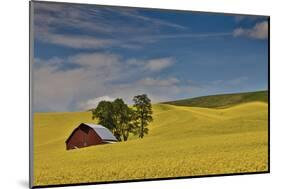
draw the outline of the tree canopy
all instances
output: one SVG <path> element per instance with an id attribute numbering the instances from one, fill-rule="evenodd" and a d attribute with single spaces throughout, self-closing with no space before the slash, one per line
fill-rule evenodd
<path id="1" fill-rule="evenodd" d="M 130 133 L 137 135 L 141 138 L 143 138 L 145 134 L 148 134 L 148 130 L 147 126 L 152 120 L 152 113 L 151 102 L 147 95 L 146 94 L 135 96 L 133 100 L 134 102 L 133 108 L 131 108 L 120 98 L 115 99 L 113 102 L 107 101 L 101 101 L 95 109 L 92 109 L 92 119 L 98 119 L 98 123 L 110 129 L 118 141 L 127 141 Z"/>
<path id="2" fill-rule="evenodd" d="M 143 138 L 146 133 L 147 135 L 149 130 L 147 127 L 149 123 L 149 122 L 153 121 L 152 114 L 152 110 L 151 101 L 147 96 L 146 94 L 141 94 L 143 95 L 138 95 L 133 98 L 135 111 L 135 125 L 137 129 L 136 131 L 140 138 Z"/>

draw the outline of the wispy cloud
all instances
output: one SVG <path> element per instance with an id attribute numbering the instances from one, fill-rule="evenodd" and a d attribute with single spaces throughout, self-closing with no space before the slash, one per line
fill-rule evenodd
<path id="1" fill-rule="evenodd" d="M 132 58 L 127 60 L 128 65 L 130 65 L 138 68 L 145 71 L 154 72 L 158 72 L 163 70 L 171 66 L 175 63 L 175 59 L 171 57 L 160 57 L 162 58 L 144 59 L 136 59 Z"/>
<path id="2" fill-rule="evenodd" d="M 169 57 L 160 57 L 157 59 L 147 59 L 125 58 L 117 54 L 109 53 L 80 53 L 62 58 L 55 57 L 48 59 L 42 59 L 36 58 L 34 68 L 34 103 L 38 110 L 45 109 L 52 111 L 65 111 L 73 108 L 84 110 L 96 104 L 98 100 L 106 98 L 123 97 L 125 101 L 129 103 L 134 95 L 145 92 L 154 96 L 153 100 L 157 101 L 168 98 L 170 94 L 165 94 L 166 98 L 162 97 L 157 99 L 164 91 L 173 88 L 172 93 L 177 92 L 177 86 L 180 82 L 176 77 L 153 78 L 156 71 L 159 72 L 175 63 L 173 58 Z M 128 81 L 135 77 L 135 81 Z M 69 69 L 64 69 L 65 66 Z"/>
<path id="3" fill-rule="evenodd" d="M 145 93 L 149 95 L 153 102 L 172 100 L 206 94 L 218 93 L 244 89 L 243 86 L 250 86 L 249 81 L 253 83 L 261 82 L 260 75 L 266 72 L 266 54 L 257 56 L 255 46 L 246 39 L 240 38 L 233 46 L 234 37 L 248 37 L 256 39 L 266 39 L 268 23 L 264 22 L 245 20 L 249 18 L 237 18 L 237 23 L 234 22 L 232 17 L 225 18 L 222 14 L 214 17 L 201 14 L 202 23 L 197 22 L 198 18 L 196 14 L 178 14 L 166 12 L 165 18 L 159 10 L 151 10 L 88 5 L 58 4 L 35 2 L 35 42 L 36 46 L 33 81 L 34 87 L 34 105 L 36 111 L 70 111 L 84 110 L 95 107 L 100 100 L 112 100 L 116 97 L 120 97 L 130 104 L 134 95 Z M 257 62 L 258 66 L 253 72 L 251 62 Z M 244 26 L 258 22 L 254 27 L 248 29 Z M 265 43 L 260 43 L 258 47 L 264 47 Z M 244 62 L 243 72 L 239 69 Z M 210 20 L 219 18 L 217 23 Z M 204 21 L 212 21 L 207 26 Z M 235 29 L 238 24 L 244 27 Z M 246 58 L 250 56 L 256 57 L 254 59 Z M 238 77 L 229 78 L 235 74 Z M 263 67 L 263 71 L 258 70 Z M 222 69 L 226 74 L 222 74 Z M 252 75 L 254 79 L 249 79 Z"/>
<path id="4" fill-rule="evenodd" d="M 172 66 L 173 63 L 174 65 L 174 60 L 171 58 L 161 58 L 159 59 L 154 59 L 150 60 L 145 64 L 145 68 L 151 71 L 160 71 L 168 67 Z"/>
<path id="5" fill-rule="evenodd" d="M 154 86 L 170 87 L 175 85 L 181 82 L 177 79 L 178 78 L 172 77 L 165 79 L 157 79 L 149 77 L 146 78 L 142 79 L 138 81 L 139 84 L 147 86 L 152 86 L 156 87 Z"/>
<path id="6" fill-rule="evenodd" d="M 83 102 L 82 101 L 79 105 L 80 108 L 85 110 L 97 107 L 98 103 L 102 101 L 113 101 L 116 99 L 108 96 L 102 96 L 100 97 L 95 98 L 91 99 L 86 100 L 88 101 Z"/>
<path id="7" fill-rule="evenodd" d="M 220 90 L 224 91 L 225 90 L 230 90 L 234 88 L 238 88 L 243 89 L 243 87 L 248 86 L 245 84 L 249 81 L 249 77 L 245 76 L 239 76 L 232 78 L 223 80 L 219 79 L 218 80 L 204 81 L 198 82 L 191 80 L 187 80 L 188 86 L 195 87 L 196 87 L 199 89 L 207 89 L 211 92 L 214 88 L 214 91 Z"/>
<path id="8" fill-rule="evenodd" d="M 168 27 L 177 29 L 184 30 L 188 29 L 188 27 L 177 24 L 163 20 L 151 17 L 146 16 L 139 14 L 137 10 L 135 9 L 129 9 L 121 8 L 117 11 L 121 14 L 135 19 L 141 20 L 146 22 L 150 22 L 150 23 L 155 25 Z"/>
<path id="9" fill-rule="evenodd" d="M 180 34 L 176 33 L 178 34 L 168 35 L 164 35 L 154 36 L 157 38 L 162 39 L 166 39 L 183 38 L 201 38 L 214 37 L 218 37 L 227 36 L 231 35 L 231 32 L 220 32 L 216 33 L 188 33 Z"/>
<path id="10" fill-rule="evenodd" d="M 34 104 L 37 112 L 41 110 L 56 111 L 61 111 L 86 110 L 90 108 L 94 108 L 100 100 L 113 100 L 114 98 L 121 97 L 129 104 L 131 104 L 133 96 L 138 94 L 145 93 L 149 95 L 153 101 L 153 103 L 175 99 L 175 96 L 186 97 L 197 96 L 208 92 L 208 94 L 219 93 L 236 89 L 243 89 L 250 77 L 242 76 L 226 80 L 217 80 L 201 82 L 181 78 L 171 75 L 167 75 L 155 74 L 155 68 L 149 70 L 145 68 L 149 64 L 151 67 L 151 62 L 157 62 L 158 73 L 163 69 L 168 67 L 166 62 L 173 59 L 173 66 L 177 62 L 171 57 L 162 57 L 157 60 L 153 59 L 149 59 L 125 58 L 118 54 L 106 53 L 81 53 L 63 58 L 65 59 L 55 57 L 48 59 L 35 59 L 34 76 Z M 62 69 L 61 66 L 65 66 L 69 64 L 78 65 L 70 69 Z M 160 66 L 161 62 L 166 66 Z"/>
<path id="11" fill-rule="evenodd" d="M 209 33 L 187 34 L 181 34 L 159 35 L 142 35 L 134 37 L 129 37 L 124 39 L 104 38 L 99 38 L 92 36 L 82 35 L 78 35 L 58 34 L 50 32 L 46 32 L 44 33 L 40 33 L 40 36 L 36 35 L 38 40 L 47 43 L 71 48 L 86 49 L 99 49 L 113 47 L 119 47 L 124 48 L 137 49 L 141 47 L 146 44 L 155 43 L 160 41 L 172 39 L 191 38 L 199 38 L 220 37 L 229 36 L 233 34 L 231 32 L 219 33 Z"/>
<path id="12" fill-rule="evenodd" d="M 190 33 L 188 27 L 178 24 L 150 16 L 143 15 L 136 9 L 116 8 L 89 6 L 55 4 L 35 3 L 35 35 L 36 39 L 42 42 L 70 48 L 81 49 L 101 49 L 115 47 L 134 49 L 138 49 L 147 44 L 156 43 L 164 40 L 186 38 L 196 38 L 219 37 L 231 35 L 231 33 L 222 32 L 218 33 Z M 173 32 L 169 34 L 164 34 L 163 31 L 168 28 L 172 29 Z M 74 30 L 75 34 L 67 32 Z"/>
<path id="13" fill-rule="evenodd" d="M 236 37 L 239 36 L 243 36 L 252 38 L 257 39 L 267 39 L 268 37 L 268 22 L 266 21 L 265 21 L 257 23 L 253 28 L 238 28 L 233 31 L 233 35 Z"/>
<path id="14" fill-rule="evenodd" d="M 84 35 L 89 33 L 107 35 L 108 39 L 113 37 L 111 36 L 128 37 L 128 34 L 135 34 L 133 35 L 149 33 L 156 31 L 163 27 L 169 27 L 177 29 L 183 29 L 187 27 L 159 19 L 142 15 L 138 11 L 137 9 L 133 9 L 101 7 L 92 6 L 74 5 L 53 4 L 47 3 L 35 3 L 35 15 L 34 19 L 35 25 L 35 32 L 37 32 L 37 38 L 50 39 L 51 43 L 56 41 L 53 39 L 59 39 L 58 44 L 73 46 L 74 43 L 68 42 L 71 38 L 76 36 L 69 36 L 64 38 L 59 35 L 61 30 L 68 28 L 79 30 L 77 36 Z M 86 46 L 92 46 L 92 44 L 88 45 L 85 41 Z M 128 22 L 128 19 L 132 19 L 132 22 Z M 94 41 L 92 38 L 90 41 Z M 43 41 L 47 42 L 49 41 L 45 40 Z M 42 31 L 43 35 L 41 36 Z"/>
<path id="15" fill-rule="evenodd" d="M 261 18 L 263 16 L 254 16 L 246 15 L 248 16 L 244 15 L 237 15 L 233 17 L 235 22 L 238 23 L 240 23 L 246 21 L 255 21 Z"/>
<path id="16" fill-rule="evenodd" d="M 114 45 L 118 42 L 117 41 L 110 39 L 106 39 L 98 38 L 91 36 L 71 35 L 63 34 L 45 33 L 40 35 L 42 36 L 37 38 L 39 39 L 39 40 L 44 42 L 47 43 L 68 47 L 75 48 L 85 49 L 92 48 L 90 49 L 109 47 Z"/>

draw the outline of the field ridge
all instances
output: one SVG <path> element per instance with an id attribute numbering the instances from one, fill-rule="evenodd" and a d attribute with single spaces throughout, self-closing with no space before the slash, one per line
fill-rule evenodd
<path id="1" fill-rule="evenodd" d="M 177 100 L 176 101 L 162 102 L 164 104 L 168 104 L 180 106 L 200 107 L 213 108 L 224 108 L 235 105 L 243 103 L 258 101 L 267 103 L 268 101 L 268 91 L 256 91 L 254 92 L 234 93 L 229 94 L 225 94 L 211 95 L 192 98 Z"/>

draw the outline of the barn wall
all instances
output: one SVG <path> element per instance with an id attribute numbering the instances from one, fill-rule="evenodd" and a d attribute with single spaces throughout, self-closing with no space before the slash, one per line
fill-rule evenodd
<path id="1" fill-rule="evenodd" d="M 75 132 L 71 137 L 69 141 L 67 142 L 66 146 L 67 150 L 71 149 L 75 149 L 75 147 L 82 148 L 82 147 L 86 147 L 92 145 L 102 144 L 103 143 L 102 139 L 98 136 L 94 130 L 92 129 L 89 130 L 88 134 L 83 131 L 80 128 L 75 131 Z"/>
<path id="2" fill-rule="evenodd" d="M 102 144 L 103 142 L 99 135 L 92 129 L 90 129 L 88 136 L 88 141 L 89 145 L 91 145 Z"/>

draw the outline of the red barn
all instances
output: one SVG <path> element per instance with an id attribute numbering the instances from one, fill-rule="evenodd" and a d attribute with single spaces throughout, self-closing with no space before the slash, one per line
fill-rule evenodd
<path id="1" fill-rule="evenodd" d="M 93 124 L 87 123 L 81 123 L 71 134 L 66 141 L 66 148 L 67 150 L 85 147 L 93 145 L 104 144 L 113 143 L 117 142 L 117 140 L 111 132 L 106 128 L 100 125 Z"/>

